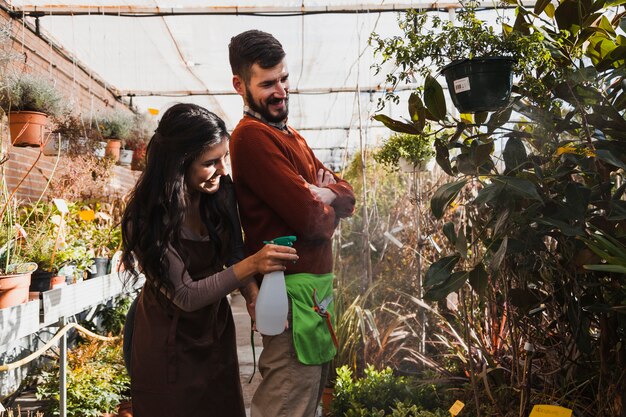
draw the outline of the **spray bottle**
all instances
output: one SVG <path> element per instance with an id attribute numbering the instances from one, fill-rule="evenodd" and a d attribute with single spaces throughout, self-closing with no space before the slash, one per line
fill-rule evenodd
<path id="1" fill-rule="evenodd" d="M 256 301 L 256 325 L 257 329 L 261 334 L 268 335 L 277 335 L 282 333 L 285 329 L 285 325 L 288 315 L 288 300 L 284 275 L 283 271 L 275 271 L 264 275 Z M 264 241 L 264 243 L 286 246 L 292 246 L 297 237 L 294 236 L 283 236 L 270 241 Z"/>

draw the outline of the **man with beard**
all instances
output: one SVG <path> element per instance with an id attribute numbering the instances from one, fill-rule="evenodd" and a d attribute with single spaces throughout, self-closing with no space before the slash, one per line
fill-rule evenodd
<path id="1" fill-rule="evenodd" d="M 285 273 L 290 305 L 289 321 L 284 332 L 274 336 L 263 335 L 263 349 L 259 363 L 262 380 L 252 400 L 252 417 L 313 417 L 327 378 L 330 360 L 337 354 L 332 324 L 324 308 L 332 299 L 332 249 L 331 238 L 340 219 L 351 215 L 354 209 L 355 197 L 351 186 L 328 170 L 315 156 L 303 137 L 287 123 L 289 96 L 289 75 L 282 45 L 270 34 L 252 29 L 233 37 L 229 46 L 229 55 L 233 78 L 233 86 L 244 101 L 244 116 L 233 132 L 230 147 L 235 187 L 248 251 L 256 251 L 268 241 L 281 236 L 295 235 L 299 261 L 287 266 Z M 259 287 L 252 283 L 244 292 L 248 302 L 248 308 L 254 320 L 254 304 Z"/>

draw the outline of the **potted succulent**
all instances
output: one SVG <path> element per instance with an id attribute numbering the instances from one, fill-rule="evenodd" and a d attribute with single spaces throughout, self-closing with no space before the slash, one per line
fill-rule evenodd
<path id="1" fill-rule="evenodd" d="M 403 172 L 413 172 L 425 170 L 427 162 L 432 159 L 434 153 L 434 149 L 432 137 L 427 134 L 422 134 L 416 135 L 405 133 L 395 133 L 388 138 L 377 152 L 373 156 L 375 160 L 390 169 L 395 170 L 399 169 Z"/>
<path id="2" fill-rule="evenodd" d="M 400 27 L 404 32 L 406 41 L 395 38 L 382 39 L 376 34 L 371 35 L 370 42 L 375 48 L 375 52 L 383 56 L 383 63 L 395 59 L 397 67 L 406 69 L 396 77 L 387 78 L 396 83 L 410 80 L 417 71 L 424 76 L 429 75 L 429 68 L 436 66 L 445 76 L 452 101 L 462 114 L 498 110 L 508 104 L 512 88 L 512 76 L 536 68 L 545 55 L 540 33 L 524 36 L 516 31 L 512 31 L 510 26 L 503 24 L 501 29 L 497 30 L 477 16 L 477 2 L 462 2 L 463 8 L 457 13 L 459 26 L 448 20 L 414 10 L 409 11 L 401 18 Z M 384 52 L 403 49 L 406 54 L 388 53 Z"/>
<path id="3" fill-rule="evenodd" d="M 0 106 L 8 116 L 11 138 L 11 142 L 14 146 L 27 147 L 38 147 L 45 143 L 45 134 L 48 117 L 58 114 L 61 97 L 51 82 L 46 79 L 30 74 L 21 74 L 17 76 L 9 76 L 2 84 L 2 91 L 0 91 Z"/>
<path id="4" fill-rule="evenodd" d="M 132 124 L 132 117 L 127 113 L 120 110 L 112 111 L 105 114 L 97 120 L 98 129 L 107 143 L 105 153 L 109 157 L 119 162 L 122 141 L 129 135 Z"/>

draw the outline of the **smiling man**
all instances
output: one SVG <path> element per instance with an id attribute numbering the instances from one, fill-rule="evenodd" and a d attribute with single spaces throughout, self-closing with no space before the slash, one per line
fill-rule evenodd
<path id="1" fill-rule="evenodd" d="M 252 400 L 252 417 L 313 417 L 327 378 L 330 361 L 336 353 L 331 322 L 324 313 L 332 298 L 332 236 L 341 218 L 350 216 L 354 210 L 355 198 L 351 186 L 328 170 L 315 156 L 303 137 L 287 123 L 289 103 L 289 74 L 282 45 L 270 34 L 252 29 L 231 39 L 229 54 L 234 87 L 244 102 L 244 116 L 232 134 L 230 145 L 233 176 L 248 251 L 256 251 L 267 241 L 282 236 L 295 235 L 299 261 L 287 266 L 285 273 L 290 305 L 289 325 L 283 333 L 275 336 L 263 335 L 263 350 L 258 366 L 263 379 Z M 258 287 L 253 283 L 246 290 L 249 309 L 254 320 L 254 304 Z"/>

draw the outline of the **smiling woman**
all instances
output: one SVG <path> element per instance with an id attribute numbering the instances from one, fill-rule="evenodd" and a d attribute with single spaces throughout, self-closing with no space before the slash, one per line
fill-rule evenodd
<path id="1" fill-rule="evenodd" d="M 125 335 L 132 335 L 132 341 L 126 340 L 125 345 L 130 347 L 130 366 L 133 415 L 154 417 L 180 415 L 189 417 L 206 415 L 206 409 L 225 417 L 243 417 L 245 413 L 240 385 L 234 323 L 226 295 L 235 289 L 244 287 L 254 274 L 285 270 L 284 262 L 298 260 L 294 249 L 269 244 L 250 257 L 244 258 L 241 231 L 232 184 L 226 166 L 228 135 L 223 120 L 207 110 L 194 104 L 177 104 L 166 111 L 148 147 L 146 168 L 131 195 L 122 223 L 124 250 L 123 261 L 126 268 L 136 277 L 140 271 L 146 275 L 146 284 L 133 308 Z"/>

